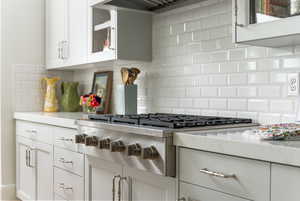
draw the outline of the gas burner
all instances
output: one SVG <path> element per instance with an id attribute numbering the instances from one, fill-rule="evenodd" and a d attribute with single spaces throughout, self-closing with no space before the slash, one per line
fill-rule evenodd
<path id="1" fill-rule="evenodd" d="M 252 123 L 252 119 L 233 118 L 206 116 L 187 115 L 179 114 L 175 114 L 153 113 L 148 114 L 130 115 L 100 115 L 92 114 L 94 115 L 89 115 L 89 119 L 112 123 L 117 124 L 123 124 L 134 125 L 147 126 L 167 128 L 175 129 L 184 128 L 211 126 L 233 125 L 240 124 L 248 124 Z"/>

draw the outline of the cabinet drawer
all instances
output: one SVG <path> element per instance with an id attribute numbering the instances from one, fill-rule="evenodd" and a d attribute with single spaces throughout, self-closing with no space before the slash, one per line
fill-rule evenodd
<path id="1" fill-rule="evenodd" d="M 53 134 L 54 136 L 53 140 L 53 144 L 58 147 L 66 149 L 73 151 L 77 151 L 77 146 L 75 143 L 75 135 L 77 134 L 77 130 L 73 129 L 63 128 L 59 127 L 55 127 L 53 130 Z"/>
<path id="2" fill-rule="evenodd" d="M 189 183 L 195 184 L 215 190 L 257 201 L 264 201 L 269 200 L 270 188 L 270 163 L 253 160 L 212 153 L 183 148 L 181 147 L 179 157 L 179 177 L 181 181 L 185 181 Z M 219 173 L 214 175 L 211 173 Z"/>
<path id="3" fill-rule="evenodd" d="M 40 124 L 30 122 L 22 121 L 16 121 L 16 135 L 28 138 L 34 140 L 42 142 L 49 144 L 52 144 L 52 129 L 53 127 L 51 126 Z"/>
<path id="4" fill-rule="evenodd" d="M 219 192 L 218 192 L 197 186 L 181 182 L 180 185 L 180 198 L 183 198 L 187 201 L 212 201 L 246 201 L 248 200 L 244 199 L 236 197 L 226 194 Z"/>
<path id="5" fill-rule="evenodd" d="M 300 193 L 299 189 L 300 183 L 300 168 L 275 164 L 272 164 L 271 173 L 271 193 L 272 201 L 299 201 Z"/>
<path id="6" fill-rule="evenodd" d="M 84 182 L 83 177 L 78 176 L 58 168 L 54 168 L 54 186 L 55 194 L 67 200 L 84 200 Z"/>
<path id="7" fill-rule="evenodd" d="M 83 154 L 70 151 L 55 147 L 54 150 L 54 162 L 55 166 L 66 170 L 79 175 L 82 176 L 84 175 L 84 158 Z"/>

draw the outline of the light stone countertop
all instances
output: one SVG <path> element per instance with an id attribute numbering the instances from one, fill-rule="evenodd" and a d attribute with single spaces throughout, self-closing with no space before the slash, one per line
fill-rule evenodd
<path id="1" fill-rule="evenodd" d="M 28 121 L 32 122 L 45 124 L 69 128 L 77 128 L 77 125 L 75 125 L 75 121 L 79 119 L 83 119 L 87 118 L 87 115 L 83 113 L 78 112 L 73 113 L 61 112 L 52 113 L 38 112 L 18 112 L 14 113 L 14 118 L 18 120 Z"/>
<path id="2" fill-rule="evenodd" d="M 177 146 L 218 153 L 223 154 L 259 160 L 283 164 L 295 166 L 300 166 L 300 141 L 263 141 L 249 129 L 232 129 L 213 131 L 177 132 L 174 136 L 174 144 Z"/>

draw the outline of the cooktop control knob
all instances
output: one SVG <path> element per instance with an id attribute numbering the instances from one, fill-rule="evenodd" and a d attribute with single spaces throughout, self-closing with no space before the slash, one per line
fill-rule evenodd
<path id="1" fill-rule="evenodd" d="M 104 139 L 99 140 L 98 144 L 98 148 L 101 149 L 110 149 L 110 146 L 111 140 L 108 138 Z"/>
<path id="2" fill-rule="evenodd" d="M 75 143 L 78 144 L 84 144 L 85 142 L 85 138 L 88 136 L 85 134 L 79 134 L 81 135 L 76 135 L 75 138 Z"/>
<path id="3" fill-rule="evenodd" d="M 142 157 L 143 159 L 147 159 L 151 160 L 158 159 L 159 157 L 159 153 L 155 147 L 153 146 L 149 146 L 151 147 L 143 148 L 142 151 Z"/>
<path id="4" fill-rule="evenodd" d="M 85 137 L 85 145 L 88 146 L 98 146 L 98 137 L 94 136 L 87 136 L 89 137 Z"/>
<path id="5" fill-rule="evenodd" d="M 128 145 L 127 148 L 127 155 L 130 156 L 141 156 L 142 149 L 140 145 L 138 144 L 131 144 L 133 145 Z"/>
<path id="6" fill-rule="evenodd" d="M 122 141 L 113 141 L 115 142 L 111 142 L 110 147 L 110 151 L 113 152 L 124 152 L 126 149 L 126 147 Z"/>

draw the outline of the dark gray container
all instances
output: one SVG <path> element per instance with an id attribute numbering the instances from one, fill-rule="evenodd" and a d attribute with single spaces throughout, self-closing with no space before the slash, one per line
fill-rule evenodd
<path id="1" fill-rule="evenodd" d="M 116 106 L 115 110 L 117 114 L 127 115 L 132 114 L 137 114 L 137 98 L 138 86 L 136 85 L 120 85 L 117 87 Z"/>

